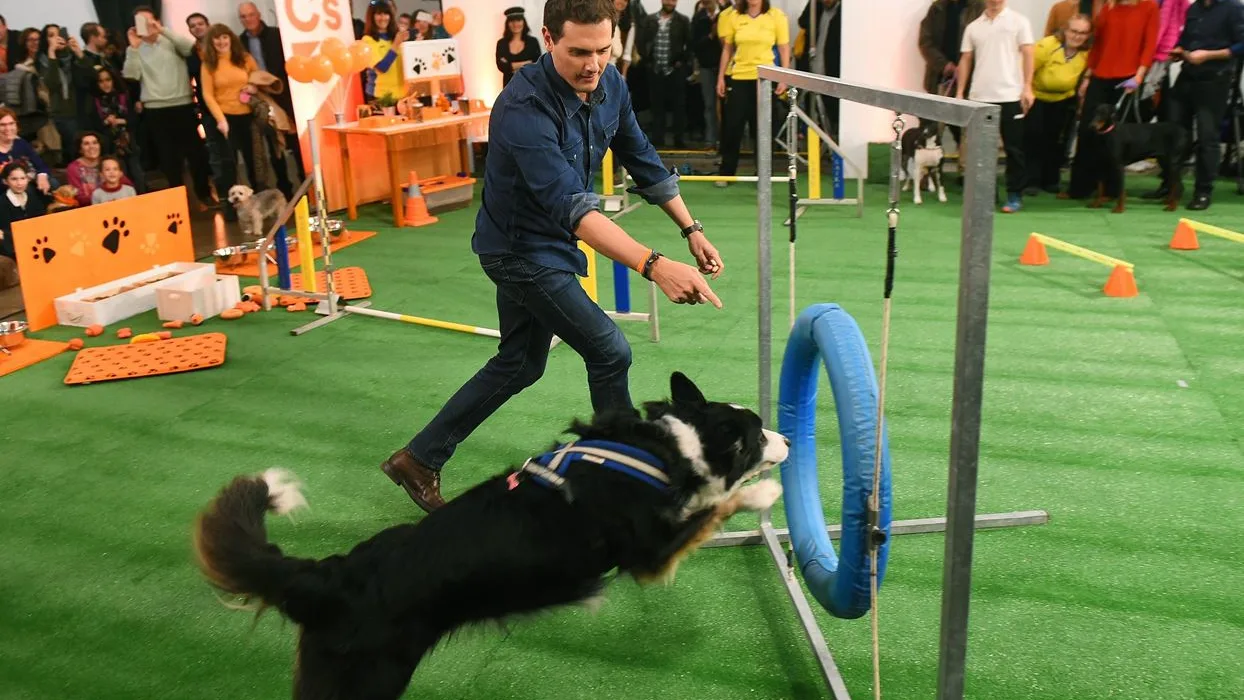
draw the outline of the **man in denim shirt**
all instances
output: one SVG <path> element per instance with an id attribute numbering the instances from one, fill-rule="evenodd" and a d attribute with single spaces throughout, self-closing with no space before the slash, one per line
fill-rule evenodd
<path id="1" fill-rule="evenodd" d="M 550 0 L 546 3 L 543 32 L 547 54 L 517 72 L 493 106 L 483 199 L 471 245 L 496 288 L 501 339 L 498 353 L 449 400 L 436 417 L 414 438 L 382 464 L 383 471 L 429 513 L 445 503 L 440 494 L 440 471 L 459 443 L 510 398 L 542 377 L 554 334 L 575 349 L 585 360 L 593 410 L 634 409 L 627 384 L 632 351 L 614 321 L 588 297 L 577 277 L 587 275 L 587 258 L 577 246 L 578 239 L 651 280 L 675 303 L 722 305 L 702 275 L 718 276 L 725 267 L 678 194 L 677 175 L 667 171 L 646 136 L 638 127 L 625 81 L 608 60 L 617 13 L 612 0 Z M 638 242 L 598 211 L 601 199 L 591 189 L 606 148 L 611 148 L 637 183 L 632 192 L 661 207 L 681 230 L 698 268 L 675 261 Z"/>

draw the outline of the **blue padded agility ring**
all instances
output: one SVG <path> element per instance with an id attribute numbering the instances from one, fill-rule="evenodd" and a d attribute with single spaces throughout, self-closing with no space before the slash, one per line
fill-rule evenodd
<path id="1" fill-rule="evenodd" d="M 789 338 L 781 369 L 778 412 L 779 432 L 792 441 L 788 457 L 780 470 L 791 542 L 807 586 L 818 602 L 834 617 L 849 619 L 861 617 L 871 608 L 868 528 L 868 500 L 871 495 L 876 449 L 877 382 L 867 346 L 855 320 L 835 303 L 812 305 L 799 316 Z M 838 417 L 843 467 L 843 489 L 841 555 L 836 554 L 827 533 L 819 491 L 815 438 L 819 364 L 826 366 Z M 890 462 L 887 435 L 883 432 L 878 526 L 886 533 L 885 541 L 878 549 L 878 588 L 885 576 L 892 510 Z"/>

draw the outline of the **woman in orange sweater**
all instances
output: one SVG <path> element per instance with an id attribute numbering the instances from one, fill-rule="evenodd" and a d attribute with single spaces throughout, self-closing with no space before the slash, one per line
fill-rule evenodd
<path id="1" fill-rule="evenodd" d="M 215 24 L 209 30 L 206 39 L 200 78 L 204 100 L 216 124 L 220 139 L 226 140 L 221 149 L 227 156 L 222 163 L 223 175 L 221 179 L 230 189 L 236 180 L 236 159 L 240 150 L 251 187 L 255 188 L 256 178 L 253 160 L 252 125 L 251 106 L 241 100 L 243 91 L 252 95 L 257 91 L 249 83 L 250 74 L 258 69 L 256 61 L 243 47 L 239 39 L 229 27 L 223 24 Z M 218 194 L 223 198 L 227 195 L 227 190 Z"/>
<path id="2" fill-rule="evenodd" d="M 1116 104 L 1124 94 L 1136 92 L 1143 83 L 1145 75 L 1153 61 L 1157 44 L 1160 8 L 1154 0 L 1114 0 L 1105 4 L 1095 21 L 1093 46 L 1089 52 L 1085 74 L 1089 82 L 1081 87 L 1082 104 L 1076 156 L 1071 169 L 1067 198 L 1081 199 L 1092 195 L 1101 179 L 1098 164 L 1103 161 L 1100 138 L 1092 129 L 1092 116 L 1098 105 L 1104 103 Z M 1107 191 L 1107 196 L 1118 195 Z"/>

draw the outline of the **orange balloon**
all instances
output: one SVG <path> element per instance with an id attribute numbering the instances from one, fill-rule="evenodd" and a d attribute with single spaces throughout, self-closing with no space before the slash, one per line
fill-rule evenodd
<path id="1" fill-rule="evenodd" d="M 308 60 L 307 56 L 290 56 L 286 61 L 286 71 L 287 75 L 291 81 L 303 83 L 310 82 Z"/>
<path id="2" fill-rule="evenodd" d="M 355 71 L 361 71 L 372 67 L 374 60 L 372 51 L 369 45 L 363 40 L 356 40 L 349 48 L 349 52 L 352 59 L 353 67 Z"/>
<path id="3" fill-rule="evenodd" d="M 460 8 L 456 7 L 446 10 L 443 14 L 442 21 L 444 29 L 452 36 L 456 36 L 464 27 L 466 19 L 465 15 Z"/>
<path id="4" fill-rule="evenodd" d="M 321 42 L 319 53 L 332 59 L 336 53 L 346 50 L 346 45 L 338 37 L 330 37 Z"/>
<path id="5" fill-rule="evenodd" d="M 350 54 L 347 49 L 343 48 L 334 55 L 328 57 L 333 67 L 333 72 L 343 78 L 354 72 L 353 63 L 353 58 Z"/>
<path id="6" fill-rule="evenodd" d="M 317 54 L 310 59 L 309 64 L 309 75 L 315 81 L 325 83 L 330 81 L 334 74 L 334 67 L 332 61 L 327 57 L 321 54 Z"/>

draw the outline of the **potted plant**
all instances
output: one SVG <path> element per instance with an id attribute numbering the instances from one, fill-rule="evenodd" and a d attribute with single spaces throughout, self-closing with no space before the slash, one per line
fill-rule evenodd
<path id="1" fill-rule="evenodd" d="M 396 106 L 398 101 L 396 97 L 389 93 L 386 93 L 375 99 L 375 104 L 380 107 L 384 116 L 395 116 L 396 110 Z"/>

